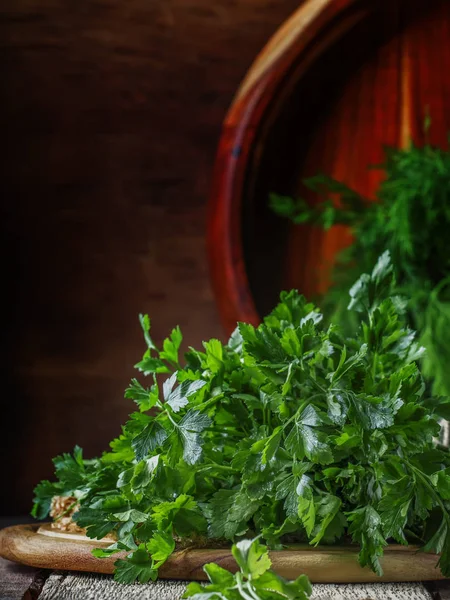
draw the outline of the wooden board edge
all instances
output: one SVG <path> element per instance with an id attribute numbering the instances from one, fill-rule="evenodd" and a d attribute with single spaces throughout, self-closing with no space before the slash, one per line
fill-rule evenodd
<path id="1" fill-rule="evenodd" d="M 87 542 L 95 544 L 97 546 L 107 546 L 115 542 L 115 538 L 107 536 L 99 540 L 93 540 L 89 538 L 82 532 L 61 531 L 52 527 L 52 523 L 42 523 L 36 530 L 36 534 L 54 538 Z"/>
<path id="2" fill-rule="evenodd" d="M 324 547 L 319 548 L 303 547 L 290 550 L 274 551 L 270 554 L 274 570 L 284 577 L 293 578 L 302 573 L 307 574 L 313 583 L 354 583 L 430 581 L 444 579 L 440 571 L 436 566 L 438 557 L 432 554 L 418 553 L 416 548 L 396 546 L 388 547 L 382 561 L 384 575 L 380 578 L 367 568 L 361 568 L 357 562 L 357 549 L 346 547 Z M 34 567 L 58 570 L 79 571 L 112 574 L 116 560 L 125 556 L 125 551 L 104 559 L 95 558 L 90 551 L 101 544 L 87 538 L 76 539 L 64 537 L 54 537 L 38 533 L 39 525 L 19 525 L 0 530 L 0 557 Z M 203 570 L 204 563 L 214 562 L 231 571 L 235 571 L 236 565 L 229 549 L 187 549 L 176 552 L 158 572 L 161 579 L 205 580 L 206 576 Z"/>

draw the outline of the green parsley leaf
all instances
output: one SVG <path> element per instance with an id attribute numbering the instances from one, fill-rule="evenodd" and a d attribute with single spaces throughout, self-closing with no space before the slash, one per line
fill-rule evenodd
<path id="1" fill-rule="evenodd" d="M 147 411 L 154 407 L 158 401 L 159 397 L 159 391 L 156 381 L 149 389 L 144 388 L 136 379 L 132 379 L 130 386 L 125 390 L 125 397 L 134 400 L 139 407 L 141 412 Z"/>
<path id="2" fill-rule="evenodd" d="M 178 355 L 179 351 L 182 341 L 183 337 L 180 328 L 176 326 L 172 331 L 169 338 L 166 338 L 163 343 L 163 351 L 160 352 L 160 358 L 170 362 L 178 366 L 179 360 Z"/>
<path id="3" fill-rule="evenodd" d="M 122 583 L 133 583 L 136 579 L 141 583 L 146 583 L 150 580 L 155 580 L 157 576 L 157 571 L 153 566 L 153 562 L 150 558 L 146 550 L 144 545 L 142 545 L 125 560 L 123 559 L 119 559 L 114 563 L 116 568 L 114 576 L 115 580 Z"/>
<path id="4" fill-rule="evenodd" d="M 320 426 L 322 422 L 317 412 L 312 405 L 308 405 L 294 421 L 292 428 L 286 439 L 286 449 L 299 459 L 302 460 L 305 456 L 309 459 L 322 464 L 330 464 L 333 460 L 333 456 L 323 434 L 314 428 Z"/>
<path id="5" fill-rule="evenodd" d="M 140 461 L 146 457 L 149 453 L 154 451 L 158 447 L 162 446 L 167 437 L 167 434 L 163 427 L 155 420 L 146 425 L 142 431 L 132 440 L 131 444 L 137 460 Z"/>
<path id="6" fill-rule="evenodd" d="M 206 382 L 200 379 L 192 381 L 188 380 L 183 381 L 179 386 L 174 389 L 173 388 L 177 380 L 177 373 L 175 373 L 166 381 L 163 386 L 164 399 L 174 412 L 178 412 L 189 403 L 189 398 L 197 393 L 202 388 L 206 385 Z"/>

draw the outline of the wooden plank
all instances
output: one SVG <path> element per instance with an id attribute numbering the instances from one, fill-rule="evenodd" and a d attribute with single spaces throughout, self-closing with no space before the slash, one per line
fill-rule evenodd
<path id="1" fill-rule="evenodd" d="M 450 581 L 441 581 L 437 582 L 433 582 L 428 584 L 428 588 L 432 594 L 433 600 L 450 600 Z"/>
<path id="2" fill-rule="evenodd" d="M 69 574 L 55 573 L 49 577 L 38 600 L 179 600 L 182 596 L 187 582 L 179 581 L 159 581 L 145 585 L 125 585 L 116 583 L 108 576 L 85 574 Z M 431 600 L 431 596 L 422 584 L 380 584 L 358 585 L 313 585 L 313 594 L 311 600 Z"/>
<path id="3" fill-rule="evenodd" d="M 314 585 L 311 600 L 431 600 L 431 596 L 422 583 L 375 583 L 373 584 L 321 585 Z"/>
<path id="4" fill-rule="evenodd" d="M 161 580 L 155 583 L 127 585 L 117 583 L 109 576 L 94 574 L 72 574 L 54 573 L 49 577 L 38 600 L 169 600 L 179 600 L 183 595 L 187 581 L 165 581 Z"/>
<path id="5" fill-rule="evenodd" d="M 291 579 L 304 572 L 315 583 L 341 583 L 396 582 L 433 580 L 442 579 L 441 571 L 436 568 L 437 559 L 435 555 L 416 552 L 415 547 L 389 546 L 385 551 L 385 555 L 381 562 L 385 574 L 380 578 L 367 568 L 362 569 L 357 563 L 357 549 L 353 547 L 325 547 L 297 546 L 287 550 L 271 552 L 273 568 L 278 574 Z M 126 553 L 120 553 L 104 559 L 98 559 L 92 556 L 91 549 L 108 542 L 93 541 L 81 535 L 71 534 L 49 535 L 49 530 L 44 528 L 43 533 L 37 533 L 37 525 L 23 525 L 7 528 L 0 532 L 0 556 L 32 566 L 51 569 L 71 570 L 109 574 L 113 572 L 115 560 Z M 191 549 L 177 551 L 161 568 L 159 574 L 162 579 L 205 580 L 206 576 L 203 570 L 204 563 L 214 562 L 231 571 L 237 567 L 229 549 Z"/>
<path id="6" fill-rule="evenodd" d="M 0 599 L 5 600 L 31 600 L 37 597 L 41 587 L 44 583 L 44 579 L 40 571 L 31 567 L 11 562 L 0 557 Z"/>

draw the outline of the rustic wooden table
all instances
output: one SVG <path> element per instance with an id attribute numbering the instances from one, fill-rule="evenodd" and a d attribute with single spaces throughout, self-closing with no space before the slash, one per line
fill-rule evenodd
<path id="1" fill-rule="evenodd" d="M 187 582 L 173 581 L 161 581 L 144 585 L 123 585 L 115 583 L 111 576 L 95 575 L 80 573 L 67 573 L 46 571 L 31 568 L 0 559 L 0 600 L 82 600 L 179 600 L 183 594 Z M 450 582 L 429 584 L 383 584 L 315 585 L 312 600 L 450 600 Z"/>
<path id="2" fill-rule="evenodd" d="M 124 585 L 115 583 L 111 576 L 39 570 L 0 559 L 0 600 L 73 600 L 179 600 L 182 596 L 187 583 L 180 581 L 160 581 L 146 585 Z M 401 584 L 382 584 L 314 585 L 312 600 L 450 600 L 450 581 L 430 584 L 415 583 Z M 0 521 L 0 527 L 26 521 L 21 518 Z"/>

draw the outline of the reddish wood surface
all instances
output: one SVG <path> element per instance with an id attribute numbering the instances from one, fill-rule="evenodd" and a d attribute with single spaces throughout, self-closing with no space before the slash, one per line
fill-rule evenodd
<path id="1" fill-rule="evenodd" d="M 363 65 L 349 76 L 331 106 L 321 115 L 321 119 L 303 162 L 299 167 L 295 189 L 302 192 L 301 179 L 316 173 L 324 172 L 345 183 L 369 199 L 374 199 L 376 189 L 382 178 L 382 171 L 367 167 L 380 164 L 383 159 L 385 146 L 406 146 L 412 138 L 418 145 L 425 142 L 423 125 L 427 109 L 432 116 L 432 127 L 428 138 L 434 144 L 447 147 L 447 136 L 450 129 L 450 82 L 446 75 L 450 70 L 450 58 L 446 50 L 450 43 L 450 4 L 445 0 L 440 0 L 427 4 L 416 1 L 395 0 L 389 3 L 389 10 L 382 13 L 384 18 L 375 20 L 378 39 L 374 38 L 370 21 L 361 32 L 373 45 L 373 49 L 367 48 Z M 286 287 L 300 287 L 307 295 L 314 296 L 325 292 L 329 284 L 329 273 L 337 253 L 349 243 L 350 236 L 344 227 L 335 227 L 327 232 L 310 229 L 306 233 L 300 228 L 291 228 L 286 265 Z M 439 53 L 441 62 L 436 61 Z"/>
<path id="2" fill-rule="evenodd" d="M 450 4 L 445 0 L 424 3 L 417 0 L 394 0 L 388 3 L 380 0 L 308 0 L 285 24 L 264 49 L 248 73 L 226 118 L 217 158 L 209 230 L 209 248 L 214 284 L 224 324 L 231 331 L 237 320 L 260 321 L 249 272 L 261 258 L 257 253 L 250 259 L 245 247 L 247 233 L 243 215 L 250 205 L 250 214 L 257 219 L 270 191 L 295 194 L 302 190 L 301 179 L 321 171 L 340 179 L 370 198 L 380 179 L 380 172 L 366 170 L 367 166 L 379 163 L 383 154 L 383 145 L 403 145 L 412 137 L 419 143 L 423 138 L 423 121 L 427 105 L 433 118 L 432 143 L 444 144 L 450 127 L 450 83 L 447 74 L 450 70 Z M 259 278 L 270 288 L 281 283 L 286 288 L 297 287 L 309 297 L 322 293 L 329 284 L 329 271 L 337 252 L 349 242 L 349 234 L 342 228 L 334 228 L 325 234 L 307 227 L 290 228 L 284 256 L 277 267 L 285 272 L 275 280 L 273 272 L 259 268 Z M 272 130 L 280 126 L 280 115 L 285 111 L 285 137 L 272 135 Z M 259 231 L 270 247 L 270 219 L 268 215 L 266 228 Z M 291 166 L 282 170 L 277 153 L 282 155 Z M 271 163 L 266 157 L 269 143 L 274 144 Z M 259 294 L 264 295 L 264 286 L 261 282 Z M 278 224 L 273 216 L 273 229 Z"/>
<path id="3" fill-rule="evenodd" d="M 385 574 L 381 578 L 367 568 L 361 568 L 357 561 L 357 548 L 336 546 L 320 547 L 303 546 L 284 550 L 271 552 L 272 568 L 281 575 L 289 579 L 295 578 L 304 572 L 315 583 L 346 583 L 392 581 L 419 581 L 444 579 L 436 566 L 438 557 L 432 554 L 418 553 L 417 548 L 393 545 L 385 548 L 385 555 L 381 562 Z M 84 536 L 71 534 L 52 537 L 39 533 L 37 525 L 19 525 L 0 531 L 0 556 L 5 558 L 32 566 L 51 569 L 105 573 L 112 573 L 114 569 L 114 562 L 126 553 L 120 553 L 104 559 L 97 559 L 90 553 L 93 548 L 106 545 L 101 542 L 90 540 Z M 174 553 L 171 557 L 160 569 L 159 576 L 164 579 L 205 580 L 206 576 L 202 566 L 209 562 L 214 562 L 227 569 L 234 572 L 237 565 L 229 549 L 206 548 L 202 549 L 187 549 Z M 44 526 L 43 533 L 51 533 L 50 527 Z"/>
<path id="4" fill-rule="evenodd" d="M 291 67 L 302 53 L 307 61 L 311 49 L 308 42 L 320 36 L 339 11 L 353 4 L 353 0 L 334 1 L 308 0 L 268 44 L 258 58 L 242 84 L 224 122 L 222 136 L 217 155 L 212 195 L 209 225 L 209 250 L 213 283 L 223 322 L 226 329 L 232 332 L 238 320 L 254 323 L 259 322 L 259 316 L 254 305 L 247 280 L 242 245 L 241 215 L 244 184 L 251 149 L 268 106 L 278 91 Z M 290 43 L 285 43 L 293 29 L 295 34 Z"/>

